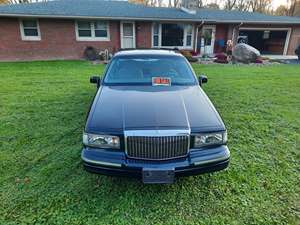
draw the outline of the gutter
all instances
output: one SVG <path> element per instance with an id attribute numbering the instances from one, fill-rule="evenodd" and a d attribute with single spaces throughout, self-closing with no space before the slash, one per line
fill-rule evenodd
<path id="1" fill-rule="evenodd" d="M 147 21 L 171 21 L 192 22 L 197 22 L 216 23 L 220 23 L 224 24 L 229 23 L 241 23 L 241 20 L 211 20 L 192 18 L 185 19 L 171 18 L 163 18 L 147 17 L 149 18 L 141 17 L 119 17 L 97 16 L 71 16 L 57 15 L 27 14 L 18 14 L 0 13 L 0 17 L 4 17 L 35 18 L 44 18 L 65 19 L 96 19 L 117 20 L 126 20 Z M 253 24 L 289 24 L 289 25 L 293 24 L 297 25 L 298 23 L 300 26 L 300 20 L 298 21 L 242 21 L 242 23 Z"/>

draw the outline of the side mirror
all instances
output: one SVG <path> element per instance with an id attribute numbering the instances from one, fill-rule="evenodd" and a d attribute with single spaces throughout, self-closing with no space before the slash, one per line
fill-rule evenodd
<path id="1" fill-rule="evenodd" d="M 200 75 L 199 78 L 199 85 L 202 86 L 202 84 L 209 82 L 208 81 L 208 80 L 207 76 L 203 75 Z"/>
<path id="2" fill-rule="evenodd" d="M 93 76 L 91 77 L 90 78 L 90 83 L 98 84 L 97 85 L 97 87 L 98 89 L 101 83 L 101 78 L 98 76 Z"/>

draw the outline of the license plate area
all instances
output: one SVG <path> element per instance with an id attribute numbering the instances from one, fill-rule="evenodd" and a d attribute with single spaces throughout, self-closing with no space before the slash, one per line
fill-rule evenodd
<path id="1" fill-rule="evenodd" d="M 169 184 L 174 183 L 175 179 L 175 170 L 173 169 L 161 170 L 163 169 L 144 168 L 142 172 L 143 174 L 143 183 L 148 184 Z"/>

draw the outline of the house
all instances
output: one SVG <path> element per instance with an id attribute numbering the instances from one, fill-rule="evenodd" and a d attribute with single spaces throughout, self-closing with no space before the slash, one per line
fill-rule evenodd
<path id="1" fill-rule="evenodd" d="M 205 9 L 193 10 L 182 8 L 158 8 L 128 3 L 124 1 L 92 0 L 59 0 L 53 1 L 25 4 L 9 5 L 0 5 L 0 60 L 37 60 L 60 59 L 78 59 L 83 57 L 83 52 L 88 45 L 100 50 L 108 49 L 112 53 L 122 48 L 177 48 L 195 51 L 201 54 L 211 54 L 224 51 L 227 40 L 240 41 L 245 41 L 259 50 L 264 54 L 287 55 L 293 55 L 296 48 L 300 41 L 300 18 L 272 16 L 256 13 Z"/>

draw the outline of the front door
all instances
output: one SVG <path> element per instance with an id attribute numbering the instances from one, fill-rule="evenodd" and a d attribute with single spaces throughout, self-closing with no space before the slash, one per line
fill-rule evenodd
<path id="1" fill-rule="evenodd" d="M 203 26 L 202 31 L 201 38 L 201 54 L 213 54 L 214 52 L 215 35 L 216 31 L 216 27 L 214 26 Z"/>
<path id="2" fill-rule="evenodd" d="M 128 48 L 135 48 L 135 23 L 133 22 L 121 22 L 120 26 L 121 34 L 121 48 L 125 49 Z"/>

